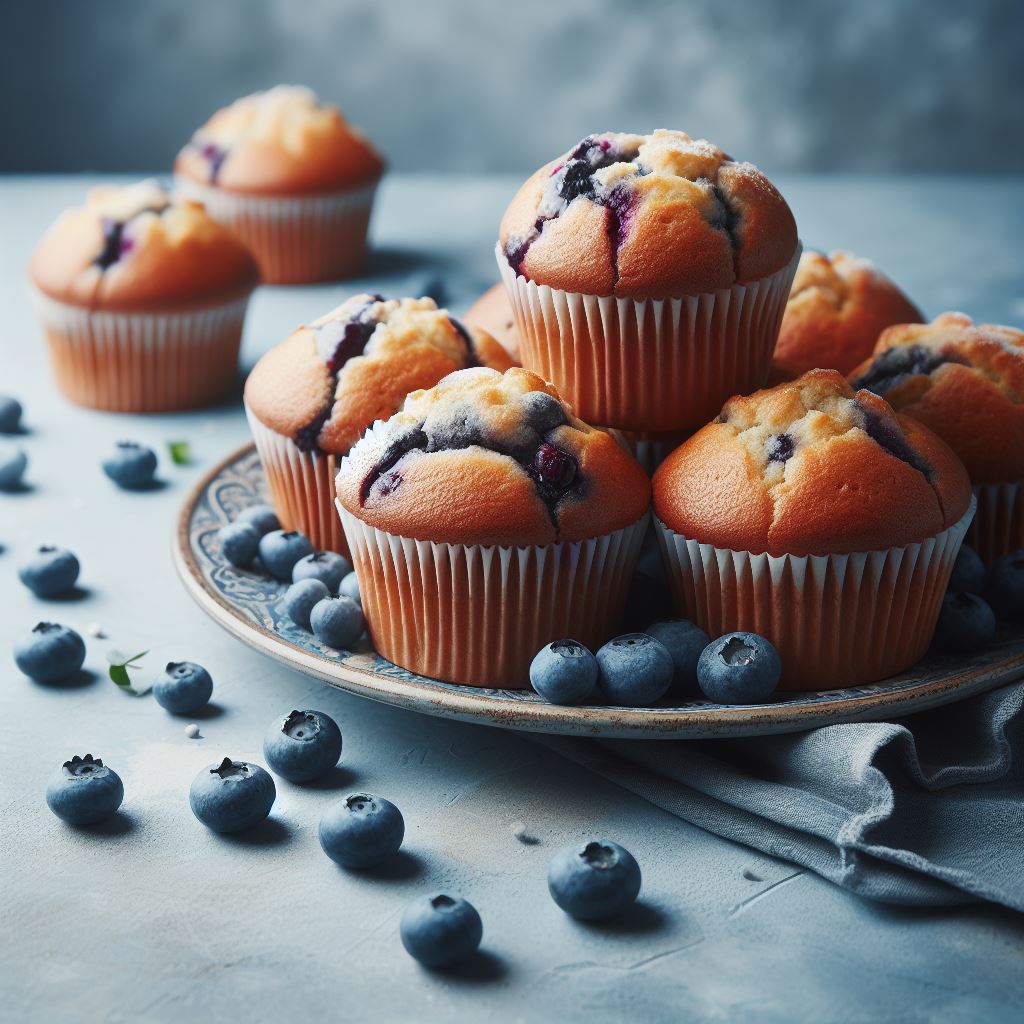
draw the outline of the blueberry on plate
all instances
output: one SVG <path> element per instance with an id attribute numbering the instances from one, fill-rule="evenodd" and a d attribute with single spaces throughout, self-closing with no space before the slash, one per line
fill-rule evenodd
<path id="1" fill-rule="evenodd" d="M 993 610 L 985 600 L 973 593 L 947 592 L 943 600 L 935 632 L 935 646 L 941 650 L 951 652 L 968 652 L 989 643 L 995 635 L 996 619 Z"/>
<path id="2" fill-rule="evenodd" d="M 0 396 L 0 433 L 7 434 L 14 434 L 19 431 L 23 409 L 20 402 L 12 396 Z"/>
<path id="3" fill-rule="evenodd" d="M 694 623 L 683 619 L 655 621 L 643 631 L 648 635 L 653 637 L 665 646 L 672 658 L 674 669 L 672 687 L 681 692 L 693 692 L 697 690 L 697 664 L 704 649 L 710 641 L 708 634 Z"/>
<path id="4" fill-rule="evenodd" d="M 987 568 L 975 549 L 965 544 L 961 546 L 955 560 L 947 590 L 953 592 L 983 594 L 985 589 L 988 576 Z"/>
<path id="5" fill-rule="evenodd" d="M 292 572 L 292 579 L 294 583 L 306 579 L 315 579 L 323 582 L 331 594 L 336 594 L 343 578 L 353 570 L 348 560 L 338 553 L 330 551 L 315 552 L 300 559 L 294 566 Z"/>
<path id="6" fill-rule="evenodd" d="M 329 808 L 322 817 L 319 828 L 319 838 L 322 849 L 332 860 L 346 868 L 367 868 L 376 866 L 397 853 L 403 840 L 405 828 L 402 814 L 394 804 L 385 799 L 362 793 L 350 794 Z"/>
<path id="7" fill-rule="evenodd" d="M 124 795 L 123 783 L 115 771 L 104 765 L 102 760 L 87 754 L 83 757 L 76 755 L 64 763 L 61 769 L 51 778 L 46 791 L 46 802 L 52 812 L 63 820 L 74 825 L 87 825 L 96 823 L 113 815 L 121 805 Z"/>
<path id="8" fill-rule="evenodd" d="M 483 928 L 481 918 L 472 904 L 462 898 L 441 894 L 421 897 L 409 904 L 403 913 L 400 924 L 400 936 L 402 944 L 408 953 L 424 966 L 431 969 L 442 969 L 454 966 L 466 960 L 476 952 L 482 940 Z"/>
<path id="9" fill-rule="evenodd" d="M 296 625 L 305 630 L 310 630 L 310 615 L 314 607 L 322 600 L 331 598 L 328 588 L 320 579 L 306 578 L 291 584 L 288 588 L 282 600 L 282 604 L 286 613 Z"/>
<path id="10" fill-rule="evenodd" d="M 260 537 L 272 531 L 279 530 L 281 525 L 273 508 L 267 504 L 258 504 L 245 509 L 234 519 L 235 523 L 242 523 L 252 526 Z"/>
<path id="11" fill-rule="evenodd" d="M 253 827 L 268 817 L 276 797 L 276 789 L 272 776 L 258 765 L 225 757 L 222 762 L 204 768 L 194 779 L 189 792 L 190 805 L 195 816 L 208 828 L 219 833 L 231 833 Z"/>
<path id="12" fill-rule="evenodd" d="M 239 568 L 245 568 L 251 565 L 255 559 L 259 550 L 260 535 L 252 524 L 236 521 L 221 528 L 218 532 L 221 553 L 226 561 Z"/>
<path id="13" fill-rule="evenodd" d="M 102 462 L 103 471 L 119 488 L 130 490 L 135 490 L 148 487 L 153 482 L 157 466 L 157 458 L 152 449 L 131 441 L 118 441 L 115 447 L 114 453 Z"/>
<path id="14" fill-rule="evenodd" d="M 641 871 L 634 857 L 620 845 L 607 839 L 564 848 L 552 859 L 548 874 L 548 885 L 551 896 L 560 908 L 575 919 L 586 921 L 604 920 L 622 913 L 635 903 L 641 887 Z"/>
<path id="15" fill-rule="evenodd" d="M 304 535 L 296 531 L 278 529 L 269 532 L 260 538 L 258 547 L 259 557 L 265 568 L 271 575 L 280 580 L 291 581 L 294 565 L 301 559 L 313 551 L 312 544 Z"/>
<path id="16" fill-rule="evenodd" d="M 39 622 L 27 637 L 14 645 L 15 662 L 21 671 L 36 682 L 46 684 L 59 682 L 73 675 L 80 670 L 84 662 L 86 650 L 84 642 L 79 634 L 70 628 L 56 623 Z"/>
<path id="17" fill-rule="evenodd" d="M 580 704 L 591 696 L 596 688 L 598 677 L 598 663 L 591 651 L 575 640 L 566 639 L 552 642 L 540 650 L 531 663 L 529 671 L 530 682 L 536 692 L 547 702 L 562 705 Z"/>
<path id="18" fill-rule="evenodd" d="M 9 443 L 0 443 L 0 490 L 10 491 L 14 490 L 21 484 L 28 462 L 25 452 L 19 448 Z"/>
<path id="19" fill-rule="evenodd" d="M 336 649 L 346 649 L 351 647 L 360 637 L 365 627 L 365 622 L 361 607 L 358 603 L 347 597 L 326 597 L 313 607 L 310 618 L 311 629 L 318 640 L 327 646 Z"/>
<path id="20" fill-rule="evenodd" d="M 48 545 L 43 545 L 38 548 L 34 557 L 19 568 L 18 573 L 22 583 L 39 598 L 54 598 L 73 590 L 79 576 L 80 564 L 75 555 L 68 550 Z"/>
<path id="21" fill-rule="evenodd" d="M 173 714 L 190 714 L 209 704 L 213 691 L 213 681 L 208 671 L 196 663 L 184 661 L 167 663 L 164 673 L 154 682 L 153 691 L 154 697 L 159 705 Z"/>
<path id="22" fill-rule="evenodd" d="M 781 675 L 781 661 L 777 650 L 769 641 L 759 635 L 747 632 L 733 632 L 725 635 L 711 642 L 701 654 L 697 669 L 698 684 L 707 699 L 720 704 L 753 704 L 765 702 L 776 689 Z"/>
<path id="23" fill-rule="evenodd" d="M 338 595 L 350 598 L 361 605 L 361 593 L 356 572 L 350 572 L 343 577 L 338 588 Z"/>
<path id="24" fill-rule="evenodd" d="M 271 769 L 283 778 L 295 783 L 309 782 L 325 776 L 337 764 L 342 750 L 342 735 L 336 722 L 325 713 L 313 710 L 292 710 L 288 715 L 275 721 L 265 736 L 263 747 L 264 755 Z"/>
<path id="25" fill-rule="evenodd" d="M 652 705 L 668 691 L 674 675 L 674 666 L 671 654 L 661 642 L 646 634 L 630 633 L 613 639 L 600 648 L 596 656 L 599 669 L 599 685 L 612 704 L 636 707 Z"/>
<path id="26" fill-rule="evenodd" d="M 1024 549 L 1006 555 L 996 560 L 990 568 L 988 589 L 985 593 L 997 617 L 1016 622 L 1024 622 Z"/>

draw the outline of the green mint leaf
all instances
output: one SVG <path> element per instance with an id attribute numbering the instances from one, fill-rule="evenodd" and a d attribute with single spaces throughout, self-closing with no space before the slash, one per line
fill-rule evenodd
<path id="1" fill-rule="evenodd" d="M 169 441 L 168 448 L 172 462 L 176 465 L 188 465 L 191 461 L 190 443 L 186 441 Z"/>
<path id="2" fill-rule="evenodd" d="M 148 692 L 151 687 L 138 690 L 132 686 L 128 669 L 138 667 L 137 662 L 149 652 L 143 651 L 132 656 L 128 656 L 117 650 L 108 651 L 107 659 L 110 664 L 109 671 L 109 679 L 125 692 L 133 696 L 141 696 Z"/>

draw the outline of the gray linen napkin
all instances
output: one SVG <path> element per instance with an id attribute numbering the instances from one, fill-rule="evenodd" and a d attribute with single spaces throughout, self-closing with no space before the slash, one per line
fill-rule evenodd
<path id="1" fill-rule="evenodd" d="M 648 742 L 544 738 L 547 745 L 685 820 L 721 836 L 796 863 L 864 897 L 896 904 L 941 906 L 986 899 L 1024 912 L 1024 686 L 1024 681 L 895 723 L 839 724 L 800 734 L 731 740 Z"/>

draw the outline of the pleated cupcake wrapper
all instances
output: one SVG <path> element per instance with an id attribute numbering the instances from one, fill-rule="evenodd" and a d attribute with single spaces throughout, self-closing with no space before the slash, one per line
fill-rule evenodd
<path id="1" fill-rule="evenodd" d="M 653 475 L 660 464 L 692 434 L 688 431 L 679 431 L 663 433 L 618 430 L 614 428 L 608 428 L 608 432 L 623 448 L 635 457 L 649 475 Z"/>
<path id="2" fill-rule="evenodd" d="M 204 406 L 225 398 L 234 383 L 248 294 L 221 304 L 187 311 L 140 313 L 96 311 L 59 302 L 33 289 L 31 296 L 47 340 L 52 370 L 58 387 L 66 397 L 83 406 L 109 411 L 139 413 L 172 411 Z"/>
<path id="3" fill-rule="evenodd" d="M 819 690 L 856 685 L 886 678 L 911 666 L 924 655 L 930 643 L 955 558 L 976 508 L 973 498 L 968 512 L 955 525 L 919 543 L 866 553 L 814 556 L 775 556 L 723 549 L 685 537 L 654 518 L 679 614 L 698 623 L 713 638 L 735 630 L 755 632 L 770 639 L 780 652 L 783 669 L 782 689 Z"/>
<path id="4" fill-rule="evenodd" d="M 648 520 L 647 514 L 629 527 L 588 540 L 529 547 L 507 547 L 433 543 L 392 535 L 364 523 L 337 503 L 360 584 L 362 603 L 375 648 L 385 658 L 406 669 L 425 676 L 472 686 L 505 689 L 529 687 L 528 669 L 537 650 L 556 639 L 573 638 L 595 650 L 613 634 L 623 609 L 631 575 Z"/>
<path id="5" fill-rule="evenodd" d="M 348 546 L 334 507 L 336 493 L 334 480 L 338 467 L 337 456 L 318 452 L 304 452 L 289 438 L 279 434 L 262 424 L 247 405 L 245 411 L 270 490 L 272 503 L 283 528 L 298 530 L 309 538 L 315 549 L 335 551 L 349 557 Z"/>
<path id="6" fill-rule="evenodd" d="M 759 389 L 767 380 L 783 314 L 801 250 L 799 245 L 788 265 L 767 278 L 719 291 L 664 300 L 605 297 L 562 291 L 527 280 L 512 270 L 499 245 L 495 251 L 499 269 L 511 302 L 521 342 L 521 363 L 554 384 L 582 420 L 630 431 L 694 431 L 715 417 L 730 396 Z"/>
<path id="7" fill-rule="evenodd" d="M 977 501 L 977 514 L 967 535 L 965 542 L 976 549 L 986 564 L 990 564 L 1003 555 L 1024 548 L 1024 483 L 1020 482 L 980 485 L 973 488 Z"/>

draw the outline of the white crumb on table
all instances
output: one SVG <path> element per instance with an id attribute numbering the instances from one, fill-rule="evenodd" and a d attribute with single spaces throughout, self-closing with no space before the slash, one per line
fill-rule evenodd
<path id="1" fill-rule="evenodd" d="M 86 626 L 86 633 L 93 638 L 105 638 L 106 634 L 102 625 L 98 623 L 91 623 Z"/>
<path id="2" fill-rule="evenodd" d="M 192 723 L 185 727 L 185 733 L 188 738 L 197 738 L 200 734 L 200 730 L 198 724 Z"/>

